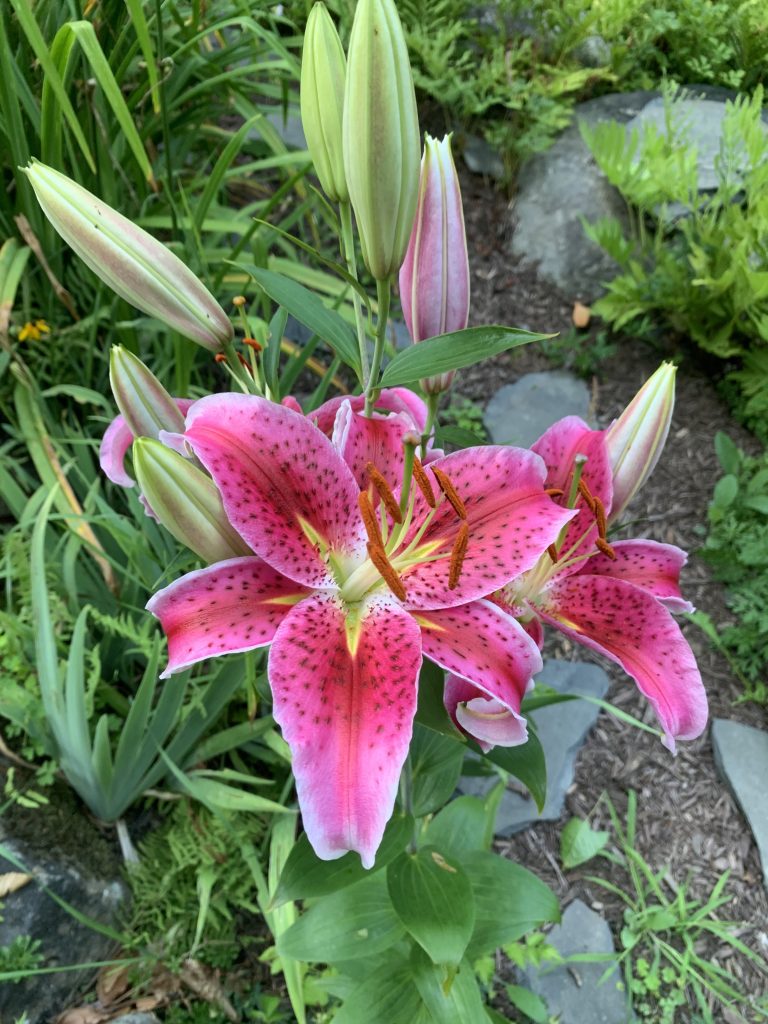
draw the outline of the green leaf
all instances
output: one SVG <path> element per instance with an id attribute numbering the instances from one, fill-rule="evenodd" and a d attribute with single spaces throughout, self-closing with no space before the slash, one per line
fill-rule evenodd
<path id="1" fill-rule="evenodd" d="M 716 454 L 719 462 L 724 472 L 728 474 L 737 474 L 741 464 L 741 452 L 729 436 L 722 431 L 718 431 L 714 440 Z"/>
<path id="2" fill-rule="evenodd" d="M 374 955 L 387 949 L 404 936 L 405 930 L 392 905 L 384 875 L 376 874 L 338 892 L 321 898 L 293 925 L 280 938 L 277 944 L 278 954 L 304 961 L 330 963 Z"/>
<path id="3" fill-rule="evenodd" d="M 414 983 L 412 972 L 408 965 L 397 968 L 386 962 L 374 970 L 349 994 L 333 1018 L 333 1024 L 437 1024 L 424 1015 L 424 1006 L 420 995 Z"/>
<path id="4" fill-rule="evenodd" d="M 334 861 L 320 860 L 314 852 L 305 834 L 301 835 L 294 845 L 283 869 L 271 906 L 278 906 L 287 901 L 321 896 L 338 891 L 363 879 L 387 865 L 404 850 L 414 831 L 413 817 L 396 814 L 387 826 L 373 866 L 369 871 L 363 868 L 358 854 L 351 852 Z"/>
<path id="5" fill-rule="evenodd" d="M 410 383 L 424 377 L 466 367 L 527 343 L 543 340 L 552 336 L 539 334 L 497 325 L 479 326 L 428 339 L 397 353 L 384 370 L 380 380 L 380 387 L 389 387 Z"/>
<path id="6" fill-rule="evenodd" d="M 535 802 L 540 813 L 546 802 L 547 783 L 545 754 L 537 735 L 530 728 L 526 744 L 513 747 L 497 747 L 481 755 L 511 774 L 526 786 Z"/>
<path id="7" fill-rule="evenodd" d="M 452 721 L 444 705 L 443 696 L 445 677 L 445 671 L 429 659 L 425 658 L 422 664 L 418 686 L 418 704 L 416 716 L 416 721 L 427 728 L 439 733 L 464 742 L 464 738 Z"/>
<path id="8" fill-rule="evenodd" d="M 589 860 L 602 850 L 609 841 L 610 835 L 607 831 L 601 831 L 593 830 L 587 820 L 574 817 L 566 825 L 562 831 L 560 843 L 560 856 L 565 869 L 573 868 Z"/>
<path id="9" fill-rule="evenodd" d="M 550 1017 L 547 1006 L 542 998 L 528 989 L 517 985 L 509 984 L 505 987 L 508 998 L 513 1005 L 536 1024 L 548 1024 Z"/>
<path id="10" fill-rule="evenodd" d="M 713 504 L 720 508 L 728 508 L 734 501 L 738 492 L 738 481 L 736 477 L 730 474 L 722 477 L 717 483 L 713 492 Z"/>
<path id="11" fill-rule="evenodd" d="M 428 846 L 420 848 L 416 854 L 404 853 L 387 868 L 387 883 L 392 903 L 403 925 L 435 963 L 459 965 L 472 933 L 475 920 L 475 908 L 472 888 L 469 878 L 457 860 L 445 857 L 436 849 Z"/>
<path id="12" fill-rule="evenodd" d="M 487 848 L 485 842 L 487 833 L 488 811 L 483 801 L 476 797 L 464 795 L 453 800 L 442 809 L 429 823 L 425 832 L 425 842 L 429 845 L 436 847 L 442 854 L 451 856 L 461 861 L 466 853 Z"/>
<path id="13" fill-rule="evenodd" d="M 469 429 L 457 426 L 449 425 L 445 426 L 438 426 L 435 431 L 435 442 L 438 447 L 443 448 L 448 444 L 458 449 L 485 445 L 487 441 Z"/>
<path id="14" fill-rule="evenodd" d="M 251 265 L 233 264 L 249 274 L 277 304 L 283 307 L 296 319 L 324 341 L 360 376 L 359 351 L 355 335 L 340 315 L 328 307 L 311 291 L 300 284 L 272 271 Z"/>
<path id="15" fill-rule="evenodd" d="M 549 888 L 530 871 L 511 861 L 492 853 L 479 851 L 467 855 L 462 862 L 470 879 L 475 900 L 476 914 L 475 926 L 467 954 L 468 959 L 473 960 L 482 955 L 493 952 L 502 945 L 515 941 L 528 932 L 546 923 L 560 921 L 559 901 Z"/>
<path id="16" fill-rule="evenodd" d="M 458 740 L 427 729 L 416 722 L 410 749 L 413 784 L 413 812 L 416 818 L 435 811 L 445 804 L 454 791 L 461 773 L 466 745 Z"/>
<path id="17" fill-rule="evenodd" d="M 768 495 L 755 495 L 750 497 L 745 498 L 743 504 L 746 507 L 763 514 L 768 514 Z"/>
<path id="18" fill-rule="evenodd" d="M 487 1017 L 475 974 L 470 964 L 464 959 L 457 969 L 434 965 L 423 950 L 416 948 L 411 957 L 411 962 L 414 981 L 424 1004 L 436 1024 L 487 1024 Z"/>

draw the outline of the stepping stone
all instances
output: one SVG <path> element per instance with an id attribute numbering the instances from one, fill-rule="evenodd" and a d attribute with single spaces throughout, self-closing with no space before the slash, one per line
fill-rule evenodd
<path id="1" fill-rule="evenodd" d="M 509 836 L 541 821 L 555 821 L 560 818 L 568 789 L 572 783 L 577 755 L 599 714 L 599 707 L 586 701 L 568 701 L 542 708 L 531 713 L 546 757 L 547 773 L 547 800 L 540 815 L 532 798 L 509 788 L 502 797 L 496 820 L 496 831 L 499 836 Z M 586 663 L 551 660 L 546 663 L 537 681 L 563 693 L 571 693 L 603 698 L 608 690 L 609 678 L 599 666 Z M 460 779 L 458 788 L 464 794 L 483 796 L 497 782 L 495 776 L 465 776 Z"/>
<path id="2" fill-rule="evenodd" d="M 764 884 L 768 889 L 768 789 L 765 784 L 768 779 L 768 732 L 727 719 L 715 719 L 712 724 L 711 733 L 716 767 L 729 788 L 748 822 L 758 848 L 764 877 Z"/>
<path id="3" fill-rule="evenodd" d="M 521 974 L 524 984 L 546 1002 L 550 1016 L 561 1024 L 630 1024 L 634 1019 L 621 978 L 621 972 L 618 967 L 602 984 L 598 984 L 610 963 L 606 961 L 597 963 L 577 963 L 570 967 L 566 965 L 553 968 L 545 964 L 540 967 L 528 966 Z M 615 951 L 612 936 L 607 922 L 577 898 L 565 910 L 561 924 L 552 928 L 548 935 L 548 941 L 565 957 L 576 954 L 591 953 L 611 953 Z"/>
<path id="4" fill-rule="evenodd" d="M 527 374 L 512 384 L 503 386 L 493 396 L 487 406 L 484 417 L 485 427 L 494 444 L 509 443 L 523 447 L 529 447 L 554 423 L 565 416 L 576 415 L 585 420 L 589 418 L 590 394 L 586 383 L 568 372 L 560 371 L 546 371 Z"/>

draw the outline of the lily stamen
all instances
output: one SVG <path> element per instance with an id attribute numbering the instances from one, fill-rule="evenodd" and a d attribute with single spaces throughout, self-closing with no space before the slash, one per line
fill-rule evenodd
<path id="1" fill-rule="evenodd" d="M 578 491 L 584 499 L 586 506 L 594 513 L 596 513 L 596 507 L 595 503 L 597 499 L 593 496 L 588 486 L 582 477 L 580 478 L 577 485 Z"/>
<path id="2" fill-rule="evenodd" d="M 413 476 L 422 494 L 430 508 L 436 508 L 436 499 L 428 477 L 418 457 L 414 456 L 413 469 Z"/>
<path id="3" fill-rule="evenodd" d="M 403 520 L 401 509 L 384 477 L 381 473 L 370 461 L 365 468 L 372 484 L 378 493 L 387 510 L 395 523 L 401 524 Z"/>
<path id="4" fill-rule="evenodd" d="M 554 544 L 548 546 L 547 553 L 554 564 L 558 563 L 558 555 L 557 546 Z"/>
<path id="5" fill-rule="evenodd" d="M 594 542 L 598 550 L 612 560 L 616 560 L 617 556 L 614 550 L 608 542 L 602 538 L 599 538 Z"/>
<path id="6" fill-rule="evenodd" d="M 370 560 L 379 572 L 382 578 L 394 595 L 403 602 L 406 598 L 406 592 L 403 584 L 387 557 L 384 549 L 369 542 L 367 545 L 367 551 Z"/>
<path id="7" fill-rule="evenodd" d="M 375 546 L 383 548 L 383 541 L 376 518 L 374 510 L 367 492 L 361 491 L 358 497 L 358 503 L 363 523 L 370 543 Z"/>
<path id="8" fill-rule="evenodd" d="M 459 582 L 464 561 L 468 545 L 469 529 L 468 523 L 465 520 L 461 525 L 452 549 L 448 585 L 449 589 L 455 589 Z"/>
<path id="9" fill-rule="evenodd" d="M 432 467 L 432 471 L 436 479 L 441 490 L 449 502 L 460 519 L 466 521 L 468 517 L 465 505 L 448 476 L 440 469 L 436 467 Z"/>
<path id="10" fill-rule="evenodd" d="M 560 488 L 547 488 L 544 493 L 553 498 L 562 496 L 564 494 L 564 490 Z"/>
<path id="11" fill-rule="evenodd" d="M 605 510 L 602 501 L 596 497 L 593 499 L 594 505 L 593 511 L 595 515 L 600 539 L 605 541 L 607 533 L 607 526 Z"/>

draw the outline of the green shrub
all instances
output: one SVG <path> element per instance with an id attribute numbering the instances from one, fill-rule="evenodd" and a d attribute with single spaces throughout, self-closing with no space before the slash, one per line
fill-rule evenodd
<path id="1" fill-rule="evenodd" d="M 689 337 L 707 353 L 724 361 L 737 397 L 737 408 L 748 424 L 764 434 L 768 405 L 768 137 L 761 119 L 763 92 L 760 86 L 751 98 L 743 97 L 727 105 L 720 156 L 716 161 L 717 187 L 713 194 L 698 194 L 696 151 L 686 140 L 686 129 L 670 87 L 665 90 L 667 131 L 661 133 L 651 124 L 628 135 L 624 126 L 612 121 L 583 129 L 583 136 L 608 180 L 620 190 L 630 209 L 630 232 L 626 234 L 618 220 L 608 217 L 585 227 L 586 232 L 617 262 L 621 272 L 608 284 L 608 293 L 595 304 L 593 309 L 616 329 L 627 327 L 640 334 L 651 324 Z"/>

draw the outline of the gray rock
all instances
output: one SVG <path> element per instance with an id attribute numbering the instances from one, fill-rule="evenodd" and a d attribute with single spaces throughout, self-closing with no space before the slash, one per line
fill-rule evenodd
<path id="1" fill-rule="evenodd" d="M 768 732 L 730 720 L 716 718 L 712 724 L 711 735 L 717 769 L 728 785 L 750 826 L 759 851 L 765 884 L 768 889 L 768 789 L 765 784 L 768 779 Z"/>
<path id="2" fill-rule="evenodd" d="M 589 301 L 602 292 L 602 282 L 614 276 L 617 266 L 599 247 L 585 236 L 582 226 L 582 217 L 589 221 L 608 216 L 617 217 L 626 227 L 627 217 L 624 203 L 616 189 L 607 182 L 580 135 L 579 122 L 590 124 L 611 120 L 626 123 L 639 113 L 658 93 L 642 91 L 604 96 L 576 105 L 574 123 L 564 131 L 546 152 L 535 155 L 522 165 L 518 182 L 518 192 L 513 209 L 515 223 L 511 240 L 512 254 L 538 265 L 539 276 L 571 297 Z"/>
<path id="3" fill-rule="evenodd" d="M 561 1024 L 629 1024 L 634 1019 L 618 968 L 600 985 L 599 981 L 609 964 L 605 961 L 597 963 L 576 963 L 572 969 L 565 965 L 554 968 L 544 965 L 538 968 L 531 966 L 522 971 L 523 983 L 545 1001 L 550 1015 Z M 561 924 L 553 927 L 547 939 L 564 957 L 586 953 L 611 953 L 615 951 L 610 929 L 605 920 L 577 899 L 565 910 Z"/>
<path id="4" fill-rule="evenodd" d="M 300 115 L 297 110 L 289 107 L 285 119 L 281 108 L 274 113 L 267 115 L 267 120 L 274 126 L 289 149 L 305 150 L 307 146 Z M 253 129 L 255 134 L 259 134 L 257 129 Z"/>
<path id="5" fill-rule="evenodd" d="M 610 44 L 600 35 L 589 35 L 573 51 L 573 57 L 586 67 L 599 68 L 610 64 L 612 53 Z"/>
<path id="6" fill-rule="evenodd" d="M 588 418 L 590 406 L 590 394 L 585 382 L 565 371 L 548 371 L 526 374 L 513 384 L 503 386 L 493 395 L 485 411 L 484 424 L 494 443 L 511 443 L 527 448 L 540 437 L 549 426 L 566 415 L 577 415 L 584 419 Z"/>
<path id="7" fill-rule="evenodd" d="M 49 805 L 27 813 L 32 821 L 14 807 L 14 814 L 0 817 L 0 841 L 5 851 L 22 863 L 34 879 L 4 898 L 0 928 L 0 946 L 6 946 L 24 935 L 40 942 L 41 966 L 52 967 L 110 959 L 117 949 L 113 940 L 79 922 L 52 898 L 47 889 L 90 918 L 106 925 L 117 926 L 120 910 L 128 896 L 119 861 L 103 838 L 81 814 Z M 77 1001 L 79 990 L 93 978 L 93 970 L 65 972 L 0 985 L 0 1020 L 12 1021 L 25 1015 L 27 1024 L 41 1024 Z M 0 874 L 21 869 L 11 861 L 0 855 Z"/>
<path id="8" fill-rule="evenodd" d="M 125 1015 L 113 1019 L 113 1024 L 160 1024 L 159 1018 L 152 1013 L 142 1012 L 132 1012 Z"/>
<path id="9" fill-rule="evenodd" d="M 547 796 L 544 810 L 539 813 L 533 800 L 528 795 L 509 788 L 502 798 L 496 820 L 497 835 L 508 836 L 541 821 L 557 821 L 562 813 L 566 794 L 573 780 L 576 757 L 599 713 L 597 706 L 585 701 L 569 701 L 541 708 L 531 713 L 545 753 L 547 770 Z M 606 673 L 598 666 L 586 663 L 551 660 L 546 662 L 537 681 L 565 693 L 574 693 L 601 698 L 605 696 L 609 683 Z M 463 776 L 458 787 L 465 794 L 483 796 L 495 783 L 496 779 L 482 776 Z"/>
<path id="10" fill-rule="evenodd" d="M 472 173 L 481 174 L 499 180 L 503 178 L 505 174 L 504 164 L 499 151 L 485 140 L 478 136 L 467 134 L 464 139 L 463 158 L 466 165 Z"/>

